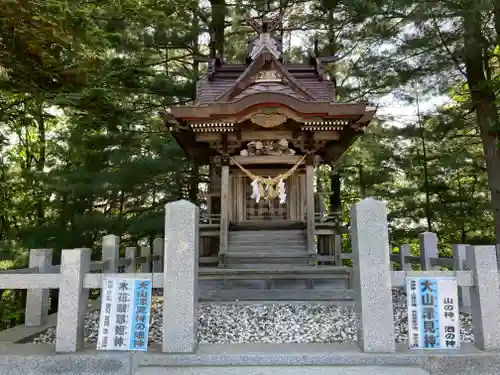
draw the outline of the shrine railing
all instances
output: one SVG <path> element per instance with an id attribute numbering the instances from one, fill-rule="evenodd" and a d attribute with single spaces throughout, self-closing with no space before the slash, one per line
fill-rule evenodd
<path id="1" fill-rule="evenodd" d="M 220 214 L 212 214 L 204 213 L 200 215 L 200 224 L 205 224 L 209 225 L 210 224 L 214 224 L 219 225 L 220 223 Z"/>
<path id="2" fill-rule="evenodd" d="M 336 224 L 341 225 L 343 220 L 343 213 L 341 209 L 335 212 L 329 212 L 326 208 L 322 199 L 322 197 L 326 195 L 331 195 L 328 193 L 316 193 L 315 206 L 315 222 L 331 222 Z M 210 213 L 205 207 L 200 214 L 200 224 L 207 225 L 219 225 L 221 215 Z M 268 217 L 266 215 L 262 215 L 262 218 L 256 215 L 251 215 L 255 219 L 259 219 L 264 220 Z M 269 215 L 278 217 L 280 215 Z M 278 220 L 277 218 L 272 220 Z"/>

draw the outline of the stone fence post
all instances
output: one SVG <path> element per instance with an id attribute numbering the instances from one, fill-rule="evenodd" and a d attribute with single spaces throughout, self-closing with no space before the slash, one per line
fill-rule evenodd
<path id="1" fill-rule="evenodd" d="M 39 326 L 44 324 L 49 310 L 49 289 L 28 289 L 27 292 L 25 319 L 25 325 L 30 326 Z M 53 249 L 31 249 L 29 255 L 29 268 L 38 267 L 39 273 L 43 273 L 46 268 L 52 265 L 52 261 Z"/>
<path id="2" fill-rule="evenodd" d="M 467 268 L 471 269 L 474 273 L 475 286 L 470 288 L 470 292 L 472 312 L 472 325 L 474 328 L 475 345 L 478 349 L 486 351 L 492 351 L 500 349 L 500 285 L 496 257 L 496 251 L 495 246 L 467 246 L 466 251 L 466 258 Z"/>
<path id="3" fill-rule="evenodd" d="M 420 256 L 420 262 L 422 271 L 428 271 L 432 270 L 433 266 L 431 264 L 431 258 L 439 258 L 438 251 L 438 242 L 437 235 L 432 232 L 424 232 L 419 234 Z"/>
<path id="4" fill-rule="evenodd" d="M 154 256 L 158 256 L 161 258 L 158 260 L 153 261 L 152 270 L 153 273 L 161 273 L 163 268 L 163 253 L 164 239 L 162 238 L 155 238 L 153 242 L 153 254 Z"/>
<path id="5" fill-rule="evenodd" d="M 498 268 L 500 271 L 500 243 L 496 245 L 496 249 L 497 261 Z"/>
<path id="6" fill-rule="evenodd" d="M 84 321 L 88 300 L 89 290 L 84 288 L 84 278 L 85 274 L 90 273 L 90 267 L 91 249 L 73 249 L 71 250 L 62 250 L 61 255 L 60 280 L 57 322 L 56 333 L 56 352 L 75 352 L 83 346 L 84 338 Z"/>
<path id="7" fill-rule="evenodd" d="M 140 273 L 150 273 L 151 271 L 151 250 L 150 246 L 142 246 L 140 250 L 140 256 L 142 257 L 146 257 L 147 261 L 145 263 L 141 263 L 139 267 L 140 269 Z"/>
<path id="8" fill-rule="evenodd" d="M 198 292 L 198 263 L 199 241 L 199 208 L 191 202 L 185 200 L 181 200 L 165 205 L 164 272 L 163 294 L 164 298 L 163 311 L 163 338 L 162 351 L 173 353 L 190 353 L 195 352 L 197 345 L 197 314 Z"/>
<path id="9" fill-rule="evenodd" d="M 126 247 L 125 250 L 125 258 L 130 259 L 130 263 L 125 269 L 125 273 L 136 273 L 137 271 L 136 258 L 136 254 L 137 250 L 136 247 Z"/>
<path id="10" fill-rule="evenodd" d="M 466 250 L 468 245 L 462 244 L 452 244 L 452 253 L 456 271 L 466 270 Z M 470 291 L 470 287 L 458 287 L 459 308 L 465 309 L 464 312 L 470 311 L 471 306 Z"/>
<path id="11" fill-rule="evenodd" d="M 353 252 L 354 274 L 353 284 L 357 325 L 357 344 L 365 352 L 377 352 L 382 353 L 395 351 L 395 339 L 392 295 L 388 229 L 386 208 L 386 204 L 371 198 L 367 198 L 356 204 L 351 208 L 352 242 Z"/>
<path id="12" fill-rule="evenodd" d="M 407 244 L 403 244 L 402 246 L 401 244 L 399 251 L 400 263 L 401 271 L 411 271 L 412 267 L 411 263 L 406 262 L 405 257 L 411 255 L 410 247 L 411 246 Z"/>
<path id="13" fill-rule="evenodd" d="M 108 261 L 108 267 L 105 269 L 103 269 L 103 273 L 118 273 L 119 258 L 120 238 L 115 235 L 105 235 L 102 240 L 102 252 L 101 256 L 103 261 Z"/>

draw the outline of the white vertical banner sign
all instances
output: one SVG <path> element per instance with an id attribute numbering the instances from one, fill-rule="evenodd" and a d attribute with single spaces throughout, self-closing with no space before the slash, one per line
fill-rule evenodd
<path id="1" fill-rule="evenodd" d="M 418 277 L 407 277 L 406 284 L 408 315 L 408 340 L 410 349 L 458 349 L 460 346 L 460 319 L 459 315 L 457 283 L 455 277 L 436 277 L 432 278 Z"/>
<path id="2" fill-rule="evenodd" d="M 120 350 L 147 351 L 152 287 L 152 279 L 124 277 L 105 277 L 102 284 L 101 303 L 101 309 L 97 347 L 97 350 Z"/>

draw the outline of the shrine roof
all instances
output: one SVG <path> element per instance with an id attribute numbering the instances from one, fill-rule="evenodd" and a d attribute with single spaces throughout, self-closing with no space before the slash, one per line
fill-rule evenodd
<path id="1" fill-rule="evenodd" d="M 247 16 L 246 22 L 258 33 L 257 37 L 248 39 L 246 64 L 224 64 L 222 58 L 218 58 L 212 53 L 212 59 L 209 63 L 209 70 L 207 76 L 198 81 L 195 105 L 204 105 L 230 103 L 240 100 L 247 96 L 264 93 L 286 95 L 304 102 L 333 102 L 335 95 L 334 84 L 323 74 L 322 60 L 315 55 L 310 55 L 308 63 L 300 64 L 288 64 L 284 62 L 282 43 L 282 38 L 278 35 L 273 35 L 273 31 L 281 22 L 277 20 L 273 21 L 263 18 L 262 24 L 258 24 Z"/>
<path id="2" fill-rule="evenodd" d="M 305 64 L 292 64 L 284 61 L 281 37 L 271 35 L 277 23 L 263 20 L 261 26 L 248 19 L 246 20 L 259 35 L 248 40 L 246 64 L 225 64 L 221 56 L 217 56 L 213 47 L 209 59 L 201 60 L 209 63 L 208 74 L 197 82 L 196 99 L 192 103 L 170 107 L 164 114 L 165 122 L 175 138 L 188 155 L 201 164 L 208 163 L 211 157 L 220 156 L 221 150 L 230 154 L 239 152 L 246 142 L 256 137 L 277 137 L 294 143 L 295 151 L 302 153 L 314 152 L 328 162 L 337 159 L 363 131 L 373 117 L 375 111 L 367 109 L 367 103 L 343 103 L 335 101 L 335 84 L 326 77 L 322 65 L 337 61 L 336 57 L 318 57 L 317 45 Z"/>
<path id="3" fill-rule="evenodd" d="M 200 105 L 208 104 L 216 102 L 219 97 L 229 90 L 235 85 L 236 81 L 247 69 L 247 65 L 223 65 L 217 69 L 209 79 L 208 75 L 198 81 L 197 88 L 197 92 L 195 104 Z M 334 100 L 335 92 L 333 82 L 322 77 L 319 77 L 315 66 L 304 64 L 283 64 L 283 68 L 293 77 L 297 85 L 311 96 L 316 101 L 321 101 L 330 102 Z M 233 99 L 234 100 L 240 99 L 244 96 L 262 92 L 277 93 L 286 94 L 302 100 L 311 100 L 299 94 L 286 83 L 263 82 L 251 85 Z"/>

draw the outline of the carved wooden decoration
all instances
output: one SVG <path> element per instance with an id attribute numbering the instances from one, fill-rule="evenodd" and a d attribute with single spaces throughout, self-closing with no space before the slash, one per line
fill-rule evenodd
<path id="1" fill-rule="evenodd" d="M 239 117 L 232 117 L 227 119 L 227 121 L 231 121 L 235 123 L 242 123 L 247 120 L 249 120 L 258 125 L 263 127 L 267 127 L 259 123 L 264 122 L 261 115 L 267 116 L 272 115 L 274 121 L 278 121 L 278 119 L 285 119 L 281 122 L 277 123 L 274 127 L 283 123 L 288 119 L 290 119 L 300 123 L 304 123 L 304 119 L 294 111 L 288 108 L 278 107 L 268 107 L 262 108 L 262 107 L 250 112 L 245 114 Z M 269 128 L 274 126 L 266 126 Z M 254 122 L 254 115 L 256 120 Z M 279 114 L 279 117 L 275 116 Z"/>
<path id="2" fill-rule="evenodd" d="M 247 144 L 246 149 L 240 150 L 240 156 L 260 156 L 258 155 L 270 156 L 295 155 L 295 150 L 289 148 L 289 143 L 287 139 L 280 139 L 278 140 L 252 141 Z"/>
<path id="3" fill-rule="evenodd" d="M 275 82 L 279 83 L 283 81 L 282 76 L 282 75 L 275 70 L 261 70 L 260 72 L 255 75 L 252 79 L 254 83 L 269 82 Z"/>
<path id="4" fill-rule="evenodd" d="M 255 124 L 265 128 L 270 128 L 275 127 L 282 124 L 287 121 L 287 117 L 284 115 L 279 113 L 269 114 L 262 113 L 258 113 L 251 116 L 250 120 Z"/>

